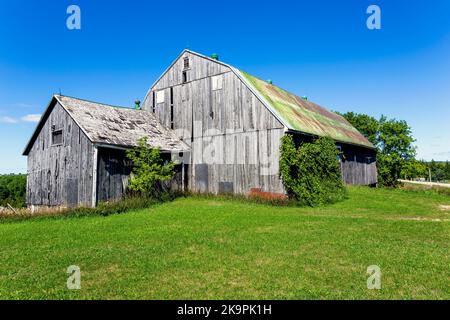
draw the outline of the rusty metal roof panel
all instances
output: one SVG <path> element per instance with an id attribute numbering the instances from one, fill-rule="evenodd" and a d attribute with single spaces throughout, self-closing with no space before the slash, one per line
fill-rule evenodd
<path id="1" fill-rule="evenodd" d="M 72 117 L 93 143 L 105 145 L 113 145 L 127 147 L 132 147 L 136 146 L 139 139 L 143 137 L 147 137 L 149 146 L 166 151 L 180 151 L 189 150 L 189 147 L 175 135 L 174 131 L 164 127 L 157 119 L 153 113 L 146 111 L 108 105 L 60 95 L 55 95 L 55 97 L 63 107 Z"/>
<path id="2" fill-rule="evenodd" d="M 253 76 L 245 72 L 238 70 L 246 81 L 261 96 L 280 120 L 291 130 L 302 132 L 319 136 L 328 136 L 337 141 L 373 148 L 375 147 L 355 128 L 343 117 L 324 108 L 310 101 L 301 98 L 274 85 Z"/>

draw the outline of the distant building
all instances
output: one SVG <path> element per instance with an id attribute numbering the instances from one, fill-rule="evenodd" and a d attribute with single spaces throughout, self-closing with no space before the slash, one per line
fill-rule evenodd
<path id="1" fill-rule="evenodd" d="M 55 94 L 50 102 L 24 152 L 28 159 L 27 204 L 39 206 L 95 206 L 98 202 L 120 198 L 125 191 L 132 164 L 125 158 L 125 150 L 136 145 L 138 139 L 146 136 L 151 147 L 160 148 L 168 159 L 175 159 L 179 162 L 177 178 L 172 182 L 174 187 L 198 192 L 246 194 L 253 191 L 282 194 L 284 190 L 278 168 L 280 140 L 285 134 L 292 134 L 297 142 L 310 141 L 315 137 L 326 136 L 333 138 L 343 154 L 340 160 L 344 182 L 349 184 L 374 185 L 377 181 L 375 149 L 372 144 L 342 117 L 311 102 L 306 97 L 300 98 L 274 85 L 269 81 L 263 81 L 218 60 L 217 56 L 210 58 L 185 49 L 179 56 L 150 88 L 142 104 L 142 110 L 116 107 Z"/>

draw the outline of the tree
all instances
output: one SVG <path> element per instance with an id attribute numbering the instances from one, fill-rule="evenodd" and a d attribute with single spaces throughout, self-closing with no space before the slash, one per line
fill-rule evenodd
<path id="1" fill-rule="evenodd" d="M 419 161 L 415 159 L 411 160 L 406 162 L 406 163 L 403 167 L 401 174 L 402 179 L 403 178 L 409 179 L 422 178 L 427 178 L 428 176 L 428 168 L 427 164 L 422 161 Z"/>
<path id="2" fill-rule="evenodd" d="M 431 173 L 431 177 L 432 181 L 434 181 L 438 182 L 447 180 L 448 168 L 448 161 L 445 163 L 441 162 L 437 162 L 433 160 L 429 163 L 429 168 Z"/>
<path id="3" fill-rule="evenodd" d="M 14 207 L 21 207 L 25 206 L 26 182 L 26 175 L 22 174 L 10 174 L 6 175 L 0 175 L 0 206 L 6 206 L 8 203 Z"/>
<path id="4" fill-rule="evenodd" d="M 402 170 L 406 167 L 408 162 L 414 159 L 416 152 L 415 148 L 413 145 L 414 140 L 411 133 L 411 129 L 407 123 L 403 120 L 388 119 L 384 116 L 382 116 L 379 121 L 378 147 L 379 151 L 377 157 L 379 173 L 379 183 L 388 186 L 396 186 L 401 175 Z"/>
<path id="5" fill-rule="evenodd" d="M 174 171 L 175 163 L 171 161 L 166 163 L 161 157 L 160 150 L 158 149 L 150 148 L 147 143 L 147 138 L 145 137 L 138 141 L 138 146 L 127 151 L 127 156 L 133 163 L 133 168 L 128 187 L 131 190 L 147 196 L 152 196 L 156 197 L 160 195 L 163 190 L 162 183 L 171 180 L 175 173 Z"/>
<path id="6" fill-rule="evenodd" d="M 447 181 L 450 180 L 450 165 L 449 161 L 446 161 L 445 168 L 445 178 Z"/>
<path id="7" fill-rule="evenodd" d="M 390 186 L 396 186 L 401 175 L 407 168 L 408 162 L 414 160 L 416 152 L 413 142 L 415 141 L 412 136 L 412 132 L 410 127 L 404 120 L 388 119 L 383 115 L 379 120 L 367 115 L 349 112 L 341 115 L 372 142 L 377 149 L 377 158 L 378 180 L 381 185 Z"/>
<path id="8" fill-rule="evenodd" d="M 341 178 L 341 174 L 340 165 L 338 159 L 339 151 L 336 147 L 334 142 L 331 138 L 325 137 L 317 139 L 311 143 L 304 143 L 296 148 L 292 135 L 285 135 L 282 139 L 280 150 L 281 155 L 280 160 L 280 174 L 284 185 L 289 196 L 304 205 L 314 206 L 337 202 L 345 197 L 346 191 Z"/>

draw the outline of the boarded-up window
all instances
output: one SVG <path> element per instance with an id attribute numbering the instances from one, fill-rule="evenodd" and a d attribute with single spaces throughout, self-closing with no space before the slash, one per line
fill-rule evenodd
<path id="1" fill-rule="evenodd" d="M 222 89 L 223 85 L 223 76 L 221 75 L 217 76 L 214 76 L 210 79 L 212 79 L 212 90 L 218 90 Z"/>
<path id="2" fill-rule="evenodd" d="M 171 129 L 174 129 L 174 98 L 173 87 L 171 87 L 170 90 L 170 125 Z"/>
<path id="3" fill-rule="evenodd" d="M 157 91 L 156 94 L 156 103 L 164 103 L 165 101 L 165 94 L 164 90 L 160 90 L 162 91 Z"/>
<path id="4" fill-rule="evenodd" d="M 52 132 L 52 145 L 59 145 L 63 143 L 63 131 L 61 130 L 57 130 Z"/>
<path id="5" fill-rule="evenodd" d="M 156 100 L 155 95 L 155 91 L 153 91 L 152 94 L 152 112 L 155 113 L 155 109 L 156 103 L 155 98 Z"/>

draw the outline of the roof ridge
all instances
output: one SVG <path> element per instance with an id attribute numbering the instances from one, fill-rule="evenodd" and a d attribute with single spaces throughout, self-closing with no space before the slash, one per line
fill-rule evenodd
<path id="1" fill-rule="evenodd" d="M 55 94 L 54 97 L 56 97 L 58 100 L 58 97 L 63 97 L 72 99 L 96 104 L 108 107 L 115 108 L 133 110 L 137 110 L 135 111 L 143 110 L 141 109 L 135 109 L 131 107 L 127 107 L 123 106 L 113 105 L 100 102 L 77 97 L 59 94 Z"/>

